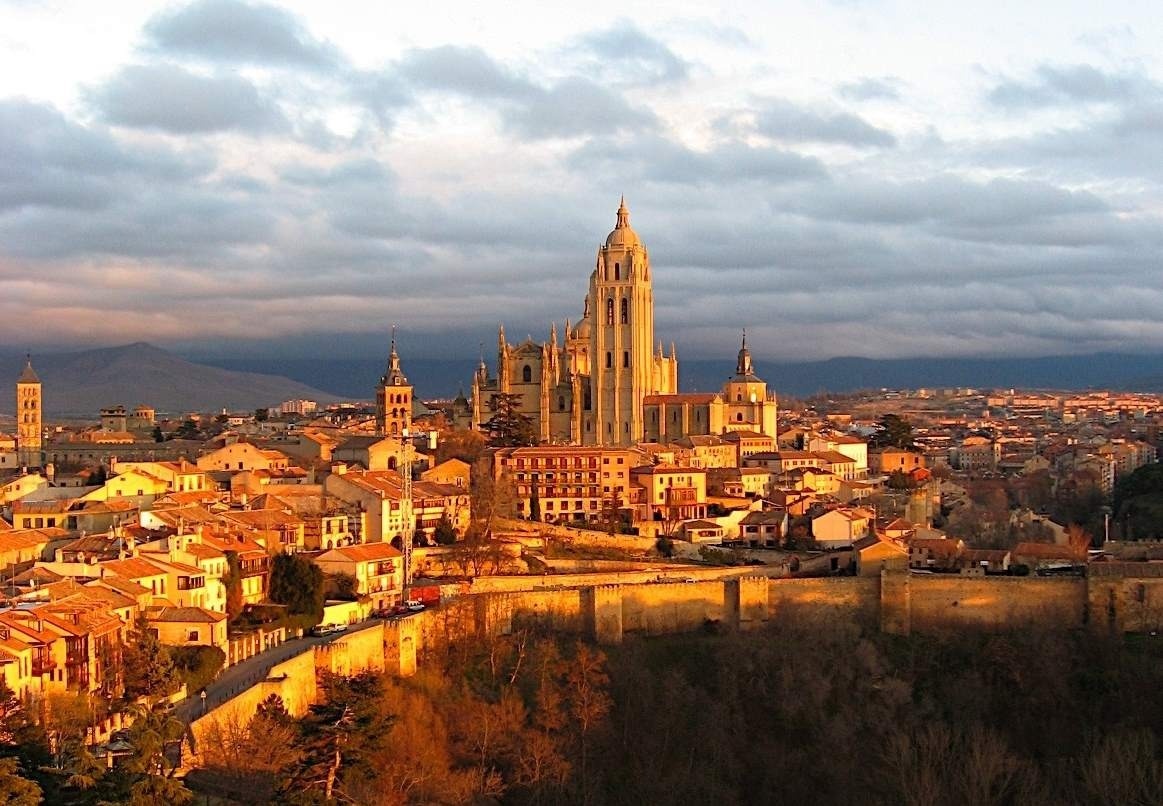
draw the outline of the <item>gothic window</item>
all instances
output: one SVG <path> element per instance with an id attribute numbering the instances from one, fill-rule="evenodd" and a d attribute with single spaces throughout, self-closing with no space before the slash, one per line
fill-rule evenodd
<path id="1" fill-rule="evenodd" d="M 621 301 L 621 320 L 620 320 L 622 324 L 628 324 L 629 322 L 628 299 L 624 298 Z"/>
<path id="2" fill-rule="evenodd" d="M 736 416 L 737 421 L 742 422 L 743 420 L 743 414 L 739 412 Z"/>
<path id="3" fill-rule="evenodd" d="M 615 275 L 614 279 L 616 280 L 620 280 L 620 265 L 617 263 L 615 263 Z"/>
<path id="4" fill-rule="evenodd" d="M 565 402 L 565 396 L 559 396 L 558 401 L 560 411 L 565 411 L 566 407 Z"/>
<path id="5" fill-rule="evenodd" d="M 606 355 L 606 368 L 612 368 L 612 352 L 607 350 Z"/>
<path id="6" fill-rule="evenodd" d="M 522 372 L 523 382 L 527 383 L 531 382 L 532 378 L 532 370 L 530 365 L 524 365 Z"/>
<path id="7" fill-rule="evenodd" d="M 607 300 L 606 314 L 607 325 L 614 325 L 614 301 L 612 297 Z"/>
<path id="8" fill-rule="evenodd" d="M 629 368 L 630 364 L 630 355 L 629 351 L 623 351 L 623 368 Z"/>
<path id="9" fill-rule="evenodd" d="M 591 393 L 587 390 L 584 395 L 584 406 L 585 410 L 590 410 L 592 407 L 592 402 Z"/>

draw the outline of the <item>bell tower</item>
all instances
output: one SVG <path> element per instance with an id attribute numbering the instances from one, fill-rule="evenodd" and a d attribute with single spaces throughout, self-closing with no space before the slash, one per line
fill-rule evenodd
<path id="1" fill-rule="evenodd" d="M 29 355 L 23 370 L 16 383 L 16 395 L 17 445 L 19 465 L 29 469 L 42 467 L 43 430 L 42 415 L 42 388 L 41 381 L 31 365 L 31 359 Z"/>
<path id="2" fill-rule="evenodd" d="M 644 437 L 642 398 L 655 391 L 653 344 L 653 301 L 649 253 L 630 225 L 628 209 L 623 198 L 618 209 L 615 227 L 598 251 L 595 269 L 591 276 L 588 303 L 591 325 L 590 364 L 594 401 L 591 430 L 583 434 L 584 442 L 592 444 L 632 445 Z"/>
<path id="3" fill-rule="evenodd" d="M 381 436 L 399 436 L 411 427 L 413 389 L 402 371 L 396 347 L 395 327 L 393 326 L 390 353 L 386 370 L 377 387 L 377 405 L 376 426 L 377 434 Z"/>

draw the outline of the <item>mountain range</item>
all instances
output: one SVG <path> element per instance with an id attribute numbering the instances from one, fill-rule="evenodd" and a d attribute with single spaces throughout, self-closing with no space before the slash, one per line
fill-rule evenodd
<path id="1" fill-rule="evenodd" d="M 809 362 L 772 362 L 755 355 L 756 372 L 779 394 L 801 397 L 823 392 L 846 392 L 860 389 L 950 387 L 1050 389 L 1070 390 L 1100 388 L 1142 391 L 1163 391 L 1163 357 L 1156 354 L 1102 354 L 1024 358 L 931 358 L 877 359 L 845 357 Z M 345 358 L 335 359 L 290 358 L 204 358 L 205 363 L 230 369 L 281 375 L 326 390 L 342 398 L 370 399 L 377 379 L 384 371 L 384 359 Z M 421 398 L 452 397 L 462 387 L 468 394 L 477 360 L 403 358 L 403 368 Z M 680 359 L 680 384 L 682 391 L 717 391 L 735 369 L 735 355 L 716 360 Z"/>
<path id="2" fill-rule="evenodd" d="M 50 416 L 80 416 L 96 418 L 101 407 L 122 404 L 130 408 L 143 403 L 153 407 L 160 413 L 180 413 L 189 411 L 244 410 L 275 405 L 287 399 L 303 398 L 326 402 L 334 401 L 336 396 L 288 378 L 198 364 L 146 342 L 121 346 L 73 352 L 39 354 L 33 357 L 33 367 L 42 381 L 45 413 Z M 14 382 L 23 367 L 24 355 L 0 355 L 0 378 L 9 378 L 13 383 L 0 383 L 0 411 L 9 412 L 15 409 Z"/>
<path id="3" fill-rule="evenodd" d="M 125 346 L 35 355 L 33 364 L 44 385 L 45 411 L 50 416 L 81 416 L 95 418 L 100 408 L 121 403 L 130 408 L 143 402 L 163 413 L 175 414 L 190 411 L 243 410 L 275 405 L 284 400 L 304 397 L 323 404 L 340 400 L 372 400 L 384 359 L 358 358 L 188 358 L 144 342 Z M 1003 359 L 945 358 L 890 359 L 840 358 L 810 362 L 765 362 L 756 356 L 756 370 L 779 395 L 801 397 L 825 391 L 838 393 L 860 389 L 946 387 L 1071 389 L 1106 388 L 1138 391 L 1163 391 L 1163 355 L 1109 354 Z M 467 392 L 477 360 L 404 359 L 404 370 L 422 399 L 454 396 L 460 388 Z M 732 360 L 683 360 L 680 365 L 680 384 L 684 391 L 717 391 L 735 367 Z M 0 354 L 0 378 L 16 379 L 23 365 L 23 355 Z M 0 413 L 14 410 L 14 384 L 0 382 Z"/>

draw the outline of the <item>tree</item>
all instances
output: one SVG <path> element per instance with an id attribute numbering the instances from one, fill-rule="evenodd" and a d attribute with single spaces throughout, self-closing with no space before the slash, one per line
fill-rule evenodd
<path id="1" fill-rule="evenodd" d="M 441 434 L 437 447 L 436 460 L 438 464 L 451 458 L 457 458 L 471 465 L 481 458 L 486 446 L 486 437 L 479 432 L 474 430 L 457 428 Z"/>
<path id="2" fill-rule="evenodd" d="M 155 442 L 158 443 L 165 441 L 165 437 L 160 426 L 161 425 L 155 425 L 152 431 L 152 437 Z"/>
<path id="3" fill-rule="evenodd" d="M 230 621 L 236 621 L 243 611 L 244 603 L 242 588 L 242 572 L 238 553 L 234 551 L 224 551 L 227 565 L 227 572 L 222 579 L 226 595 L 226 612 Z"/>
<path id="4" fill-rule="evenodd" d="M 296 615 L 303 614 L 321 617 L 323 612 L 324 596 L 324 575 L 322 570 L 308 559 L 300 555 L 280 553 L 273 557 L 270 575 L 269 597 L 272 602 L 286 605 L 290 614 Z"/>
<path id="5" fill-rule="evenodd" d="M 15 758 L 0 758 L 0 802 L 8 806 L 37 806 L 41 803 L 43 795 L 41 788 L 34 782 L 20 775 L 20 762 Z"/>
<path id="6" fill-rule="evenodd" d="M 256 408 L 254 411 L 254 418 L 256 422 L 266 422 L 269 418 L 269 409 L 265 408 Z"/>
<path id="7" fill-rule="evenodd" d="M 871 444 L 876 447 L 886 448 L 913 449 L 914 444 L 911 424 L 908 419 L 896 414 L 889 413 L 882 416 L 878 421 L 875 431 L 870 440 Z"/>
<path id="8" fill-rule="evenodd" d="M 454 525 L 445 512 L 440 518 L 434 528 L 434 535 L 435 542 L 439 545 L 451 545 L 455 543 L 457 539 L 457 534 Z"/>
<path id="9" fill-rule="evenodd" d="M 201 435 L 198 423 L 193 419 L 185 419 L 174 433 L 174 439 L 191 440 L 195 440 L 199 439 Z"/>
<path id="10" fill-rule="evenodd" d="M 536 483 L 531 483 L 530 488 L 529 513 L 529 520 L 536 521 L 541 521 L 541 511 L 538 487 L 540 486 Z"/>
<path id="11" fill-rule="evenodd" d="M 537 445 L 538 439 L 531 419 L 520 411 L 520 403 L 522 395 L 514 393 L 497 393 L 491 398 L 489 406 L 493 416 L 483 426 L 488 435 L 488 444 L 493 447 L 516 447 Z"/>
<path id="12" fill-rule="evenodd" d="M 516 495 L 511 478 L 507 472 L 502 472 L 499 477 L 494 478 L 491 461 L 486 457 L 482 457 L 472 468 L 470 480 L 470 492 L 472 515 L 481 532 L 487 536 L 491 536 L 494 519 L 512 517 L 515 511 Z"/>
<path id="13" fill-rule="evenodd" d="M 132 700 L 140 697 L 157 698 L 167 696 L 178 689 L 179 679 L 169 648 L 161 643 L 155 631 L 150 628 L 144 617 L 139 618 L 122 654 L 125 694 L 126 698 Z"/>

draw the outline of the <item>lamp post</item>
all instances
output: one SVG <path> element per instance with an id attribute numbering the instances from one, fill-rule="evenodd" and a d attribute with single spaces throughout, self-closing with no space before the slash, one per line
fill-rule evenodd
<path id="1" fill-rule="evenodd" d="M 406 592 L 411 583 L 411 565 L 415 525 L 412 494 L 412 463 L 409 459 L 408 450 L 409 445 L 426 445 L 429 450 L 435 450 L 437 442 L 437 434 L 436 430 L 412 434 L 406 426 L 401 433 L 400 439 L 403 450 L 402 494 L 401 506 L 403 521 L 402 543 L 401 547 L 403 570 L 403 587 Z"/>

